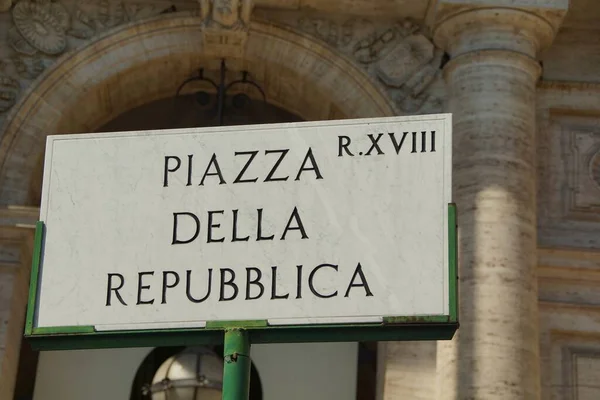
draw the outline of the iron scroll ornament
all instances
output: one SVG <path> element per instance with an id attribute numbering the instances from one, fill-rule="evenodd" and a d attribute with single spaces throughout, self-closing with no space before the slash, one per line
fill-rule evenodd
<path id="1" fill-rule="evenodd" d="M 216 114 L 218 118 L 218 126 L 223 125 L 223 117 L 225 105 L 225 100 L 228 90 L 237 85 L 250 85 L 257 89 L 261 95 L 263 103 L 266 103 L 266 95 L 262 88 L 255 82 L 250 79 L 248 71 L 242 71 L 242 77 L 227 84 L 225 83 L 226 67 L 225 60 L 222 58 L 220 65 L 220 76 L 218 85 L 214 80 L 204 76 L 204 68 L 199 69 L 198 75 L 187 79 L 178 87 L 175 98 L 179 97 L 181 91 L 188 83 L 201 81 L 209 83 L 215 88 L 217 95 L 217 99 Z M 237 93 L 232 99 L 234 107 L 241 108 L 248 102 L 249 97 L 243 93 Z M 210 95 L 204 91 L 196 92 L 196 100 L 202 105 L 208 104 Z"/>

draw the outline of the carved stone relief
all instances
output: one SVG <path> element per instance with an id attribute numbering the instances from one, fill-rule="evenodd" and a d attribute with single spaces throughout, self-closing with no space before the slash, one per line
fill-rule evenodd
<path id="1" fill-rule="evenodd" d="M 70 37 L 81 39 L 88 39 L 108 29 L 128 22 L 140 20 L 154 16 L 172 10 L 173 5 L 150 3 L 117 1 L 117 2 L 105 0 L 99 1 L 88 0 L 83 2 L 76 2 L 70 9 L 73 22 L 71 28 L 67 33 Z"/>
<path id="2" fill-rule="evenodd" d="M 370 75 L 384 85 L 399 110 L 404 113 L 439 112 L 443 107 L 444 86 L 441 80 L 441 66 L 444 52 L 436 47 L 421 31 L 420 27 L 410 20 L 388 23 L 376 22 L 361 18 L 352 18 L 344 20 L 336 20 L 318 17 L 306 17 L 298 20 L 297 25 L 300 29 L 326 42 L 352 58 L 367 70 Z"/>
<path id="3" fill-rule="evenodd" d="M 353 59 L 387 90 L 399 113 L 441 112 L 445 91 L 440 71 L 443 55 L 422 32 L 420 26 L 409 20 L 385 22 L 356 17 L 343 19 L 315 17 L 289 12 L 287 17 L 280 19 L 284 24 L 293 26 L 323 41 Z M 173 6 L 168 0 L 147 2 L 139 1 L 79 0 L 19 0 L 9 12 L 9 22 L 4 33 L 11 50 L 10 54 L 2 54 L 4 65 L 0 72 L 0 114 L 7 111 L 16 101 L 22 89 L 26 87 L 64 52 L 76 48 L 89 39 L 108 29 L 121 24 L 146 18 L 171 10 Z M 197 0 L 204 28 L 202 33 L 205 51 L 213 57 L 240 57 L 243 53 L 248 34 L 251 13 L 254 5 L 253 0 Z"/>
<path id="4" fill-rule="evenodd" d="M 564 127 L 563 138 L 562 155 L 567 175 L 564 211 L 567 218 L 592 221 L 600 221 L 600 193 L 599 189 L 600 175 L 600 155 L 598 151 L 600 147 L 600 135 L 591 126 L 589 130 L 583 130 L 579 127 L 568 127 Z"/>
<path id="5" fill-rule="evenodd" d="M 209 54 L 216 57 L 240 57 L 243 52 L 247 38 L 253 5 L 253 0 L 198 0 L 200 9 L 200 15 L 203 21 L 203 29 L 202 34 L 205 51 Z"/>
<path id="6" fill-rule="evenodd" d="M 561 375 L 557 377 L 560 383 L 557 387 L 555 394 L 559 394 L 559 398 L 573 400 L 586 400 L 597 399 L 600 394 L 600 389 L 597 385 L 597 375 L 600 370 L 600 353 L 597 338 L 585 341 L 577 338 L 566 339 L 560 338 L 555 345 L 560 349 L 560 361 L 556 360 L 556 364 L 562 367 Z M 560 343 L 562 341 L 567 343 Z"/>
<path id="7" fill-rule="evenodd" d="M 110 28 L 129 22 L 151 17 L 164 12 L 173 11 L 173 6 L 168 0 L 148 3 L 132 1 L 82 0 L 21 0 L 16 2 L 0 25 L 0 34 L 4 34 L 10 50 L 1 52 L 0 57 L 0 114 L 6 113 L 16 102 L 20 93 L 64 52 L 76 48 L 94 36 Z"/>
<path id="8" fill-rule="evenodd" d="M 572 104 L 579 99 L 595 98 L 600 92 L 600 87 L 587 89 L 581 86 L 571 85 L 570 92 L 561 86 L 552 86 L 545 84 L 539 90 L 538 101 L 540 106 L 552 110 L 549 114 L 543 113 L 538 119 L 537 153 L 538 171 L 538 242 L 545 247 L 600 248 L 600 239 L 597 234 L 600 221 L 600 116 L 593 110 L 586 110 L 580 113 L 566 108 L 566 104 Z"/>
<path id="9" fill-rule="evenodd" d="M 15 28 L 12 32 L 12 36 L 16 38 L 19 33 L 28 45 L 44 53 L 51 55 L 56 55 L 61 53 L 66 49 L 67 43 L 66 32 L 70 26 L 70 17 L 66 8 L 60 3 L 52 3 L 48 0 L 40 0 L 34 1 L 22 0 L 16 4 L 12 10 L 12 15 Z M 28 54 L 33 51 L 27 49 Z"/>
<path id="10" fill-rule="evenodd" d="M 10 109 L 16 102 L 17 97 L 19 93 L 20 86 L 18 81 L 13 78 L 9 76 L 0 76 L 0 112 L 4 112 Z"/>

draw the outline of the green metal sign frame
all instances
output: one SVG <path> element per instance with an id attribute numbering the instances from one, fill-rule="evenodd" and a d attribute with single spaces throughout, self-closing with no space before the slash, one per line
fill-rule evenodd
<path id="1" fill-rule="evenodd" d="M 394 316 L 384 317 L 381 323 L 269 326 L 266 320 L 232 321 L 208 321 L 205 328 L 114 331 L 98 331 L 92 326 L 35 327 L 40 266 L 44 233 L 44 223 L 37 222 L 25 329 L 25 336 L 35 349 L 46 350 L 169 346 L 182 345 L 186 346 L 197 345 L 223 344 L 225 331 L 240 330 L 247 332 L 249 343 L 351 342 L 358 341 L 450 340 L 459 326 L 458 309 L 457 233 L 456 204 L 448 204 L 449 310 L 448 315 Z"/>

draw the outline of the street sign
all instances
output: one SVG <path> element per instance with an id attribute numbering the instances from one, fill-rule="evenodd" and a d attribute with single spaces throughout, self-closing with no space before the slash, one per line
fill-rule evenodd
<path id="1" fill-rule="evenodd" d="M 457 325 L 455 215 L 451 197 L 451 116 L 438 115 L 209 128 L 48 136 L 41 205 L 25 335 L 50 347 L 109 347 L 147 345 L 168 339 L 181 344 L 203 337 L 210 342 L 226 325 L 250 329 L 252 342 L 320 340 L 399 340 L 405 337 L 440 339 L 451 337 Z M 105 339 L 128 337 L 117 344 Z"/>

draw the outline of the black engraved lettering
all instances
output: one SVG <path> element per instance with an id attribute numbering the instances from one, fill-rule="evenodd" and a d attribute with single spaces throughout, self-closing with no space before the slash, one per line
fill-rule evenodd
<path id="1" fill-rule="evenodd" d="M 208 277 L 207 292 L 205 296 L 200 299 L 194 298 L 191 293 L 191 275 L 192 271 L 187 269 L 186 273 L 186 295 L 189 300 L 194 303 L 201 303 L 208 299 L 211 293 L 212 281 L 212 268 L 208 268 Z"/>
<path id="2" fill-rule="evenodd" d="M 374 296 L 370 289 L 364 274 L 362 270 L 362 266 L 359 262 L 354 272 L 349 285 L 344 296 L 344 297 L 348 297 L 350 292 L 351 288 L 356 287 L 363 287 L 365 291 L 367 297 Z M 361 283 L 354 283 L 354 282 L 358 275 Z"/>
<path id="3" fill-rule="evenodd" d="M 181 165 L 181 160 L 179 157 L 175 156 L 165 156 L 164 170 L 163 183 L 163 187 L 168 187 L 168 173 L 177 171 Z M 171 168 L 169 168 L 169 160 L 173 159 L 177 162 L 176 163 L 175 167 Z"/>
<path id="4" fill-rule="evenodd" d="M 223 177 L 223 176 L 215 154 L 214 152 L 206 169 L 204 174 L 199 185 L 199 186 L 203 186 L 204 184 L 205 178 L 209 176 L 218 176 L 219 178 L 219 185 L 227 183 Z M 209 172 L 211 168 L 211 166 L 214 166 L 215 171 L 213 172 Z"/>
<path id="5" fill-rule="evenodd" d="M 295 179 L 297 181 L 299 180 L 301 175 L 303 171 L 314 171 L 316 176 L 316 179 L 323 179 L 318 166 L 312 152 L 312 148 L 309 148 L 303 162 L 301 167 Z M 312 166 L 307 168 L 306 165 L 309 160 Z"/>
<path id="6" fill-rule="evenodd" d="M 290 176 L 275 178 L 273 178 L 273 176 L 280 164 L 289 151 L 289 149 L 283 149 L 281 150 L 267 150 L 266 149 L 265 154 L 280 153 L 280 157 L 279 157 L 271 170 L 263 182 L 285 181 L 287 181 L 289 177 Z"/>
<path id="7" fill-rule="evenodd" d="M 331 268 L 337 271 L 338 267 L 337 265 L 327 264 L 321 264 L 314 268 L 309 275 L 308 284 L 309 284 L 309 288 L 314 295 L 320 298 L 329 298 L 337 296 L 338 291 L 328 294 L 324 294 L 320 293 L 315 289 L 314 284 L 314 278 L 316 274 L 320 269 L 325 268 Z"/>
<path id="8" fill-rule="evenodd" d="M 394 149 L 398 155 L 400 151 L 405 140 L 405 139 L 409 132 L 403 132 L 402 138 L 401 139 L 399 143 L 397 141 L 395 135 L 395 133 L 388 133 L 392 142 Z"/>
<path id="9" fill-rule="evenodd" d="M 250 183 L 257 182 L 258 178 L 248 179 L 242 179 L 243 174 L 244 174 L 258 153 L 258 151 L 248 151 L 244 152 L 234 152 L 235 156 L 242 155 L 250 155 L 250 156 L 246 163 L 235 179 L 233 183 Z"/>
<path id="10" fill-rule="evenodd" d="M 342 157 L 343 156 L 342 151 L 345 151 L 347 155 L 353 156 L 355 155 L 348 149 L 349 144 L 350 145 L 351 141 L 350 137 L 346 136 L 338 136 L 338 157 Z"/>
<path id="11" fill-rule="evenodd" d="M 378 142 L 384 134 L 382 133 L 381 133 L 377 135 L 377 138 L 374 137 L 372 133 L 367 135 L 372 143 L 370 148 L 369 149 L 365 154 L 366 156 L 371 155 L 371 153 L 374 149 L 377 151 L 377 155 L 383 155 L 384 153 L 379 146 Z"/>
<path id="12" fill-rule="evenodd" d="M 180 281 L 180 277 L 179 276 L 175 271 L 164 271 L 163 274 L 162 295 L 161 305 L 162 304 L 166 304 L 167 302 L 166 297 L 166 293 L 168 288 L 173 288 L 178 285 Z M 168 275 L 172 275 L 175 278 L 173 283 L 172 284 L 168 284 Z"/>
<path id="13" fill-rule="evenodd" d="M 114 291 L 118 299 L 123 305 L 127 306 L 121 295 L 118 291 L 124 286 L 124 278 L 122 274 L 116 273 L 108 273 L 107 294 L 106 306 L 111 306 L 111 292 Z M 112 278 L 117 276 L 120 280 L 119 286 L 114 288 L 112 286 Z"/>

